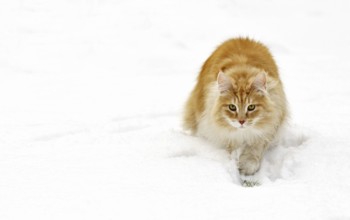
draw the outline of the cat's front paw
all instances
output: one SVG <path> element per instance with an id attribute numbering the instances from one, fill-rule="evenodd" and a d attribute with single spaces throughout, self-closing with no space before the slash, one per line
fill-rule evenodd
<path id="1" fill-rule="evenodd" d="M 259 170 L 260 166 L 260 161 L 257 159 L 250 157 L 243 157 L 245 156 L 241 157 L 240 156 L 238 165 L 239 173 L 242 175 L 252 175 L 256 173 Z"/>

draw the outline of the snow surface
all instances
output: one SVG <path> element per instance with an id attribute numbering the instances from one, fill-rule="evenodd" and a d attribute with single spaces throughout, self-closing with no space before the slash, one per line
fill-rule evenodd
<path id="1" fill-rule="evenodd" d="M 350 40 L 350 1 L 344 0 L 305 1 L 211 0 L 202 1 L 186 0 L 171 1 L 153 0 L 144 1 L 84 0 L 58 0 L 54 1 L 34 0 L 0 1 L 0 219 L 197 219 L 320 219 L 341 220 L 350 219 L 350 69 L 349 62 Z M 262 185 L 253 188 L 242 187 L 232 156 L 202 139 L 187 135 L 182 130 L 180 124 L 182 107 L 194 83 L 201 65 L 219 43 L 234 36 L 249 36 L 267 44 L 277 60 L 290 104 L 292 116 L 281 143 L 266 154 L 259 177 Z"/>

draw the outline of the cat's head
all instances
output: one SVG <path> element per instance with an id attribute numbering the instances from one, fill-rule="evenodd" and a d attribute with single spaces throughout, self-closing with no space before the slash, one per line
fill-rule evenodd
<path id="1" fill-rule="evenodd" d="M 220 71 L 217 78 L 217 85 L 219 93 L 220 94 L 216 102 L 213 113 L 217 122 L 222 126 L 235 129 L 258 128 L 264 125 L 268 120 L 272 108 L 267 89 L 267 75 L 264 71 L 257 69 L 253 69 L 249 70 L 238 71 L 237 70 L 227 71 L 227 73 Z"/>

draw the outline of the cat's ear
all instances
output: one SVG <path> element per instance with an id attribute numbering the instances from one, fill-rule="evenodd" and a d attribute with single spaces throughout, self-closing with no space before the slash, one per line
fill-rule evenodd
<path id="1" fill-rule="evenodd" d="M 220 94 L 222 94 L 228 91 L 233 87 L 231 78 L 227 76 L 224 72 L 220 71 L 218 74 L 217 78 L 218 88 L 220 92 Z"/>
<path id="2" fill-rule="evenodd" d="M 257 74 L 252 84 L 252 87 L 257 90 L 259 91 L 266 92 L 266 89 L 267 77 L 265 72 L 261 72 Z"/>

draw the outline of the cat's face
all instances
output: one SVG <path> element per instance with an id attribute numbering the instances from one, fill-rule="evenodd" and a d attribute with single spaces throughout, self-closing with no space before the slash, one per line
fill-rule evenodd
<path id="1" fill-rule="evenodd" d="M 218 77 L 218 83 L 220 94 L 216 104 L 215 111 L 216 119 L 219 124 L 226 127 L 238 129 L 244 129 L 252 127 L 258 127 L 263 124 L 268 117 L 269 109 L 270 108 L 267 96 L 266 87 L 266 73 L 250 74 L 245 73 L 239 74 L 235 74 L 235 78 L 230 77 L 221 72 Z"/>

